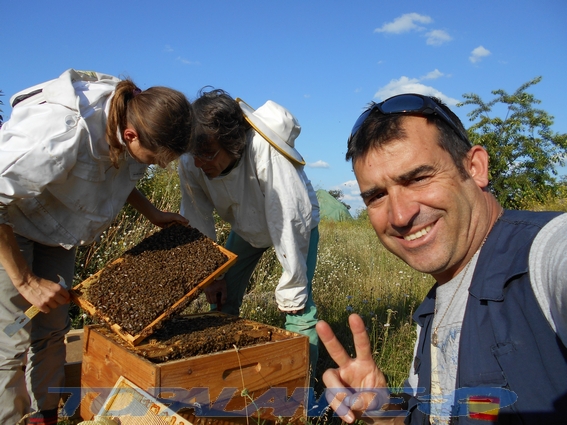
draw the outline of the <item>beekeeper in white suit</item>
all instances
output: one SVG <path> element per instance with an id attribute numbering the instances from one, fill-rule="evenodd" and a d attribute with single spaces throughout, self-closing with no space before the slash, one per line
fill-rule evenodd
<path id="1" fill-rule="evenodd" d="M 104 74 L 70 69 L 57 78 L 15 94 L 11 100 L 12 116 L 0 129 L 0 424 L 13 425 L 29 414 L 28 424 L 56 424 L 60 394 L 56 389 L 64 386 L 65 335 L 70 326 L 68 311 L 69 292 L 57 283 L 59 274 L 69 286 L 74 281 L 75 247 L 96 241 L 127 201 L 153 223 L 162 227 L 174 222 L 187 223 L 181 215 L 158 210 L 135 187 L 149 164 L 165 165 L 186 151 L 191 132 L 191 105 L 182 93 L 165 87 L 152 87 L 142 92 L 130 79 L 123 80 Z M 3 331 L 32 304 L 42 311 L 26 325 L 11 336 Z"/>
<path id="2" fill-rule="evenodd" d="M 315 330 L 317 311 L 312 295 L 312 281 L 316 264 L 318 240 L 319 207 L 315 192 L 304 171 L 304 160 L 293 146 L 301 129 L 295 117 L 285 108 L 270 100 L 256 110 L 239 99 L 234 99 L 221 89 L 202 92 L 194 102 L 194 132 L 189 152 L 180 158 L 179 172 L 182 192 L 181 214 L 187 218 L 192 226 L 216 240 L 213 210 L 232 226 L 225 248 L 238 255 L 237 263 L 221 278 L 206 288 L 207 300 L 214 306 L 220 293 L 223 312 L 238 315 L 249 280 L 264 251 L 273 245 L 283 271 L 275 292 L 275 298 L 279 309 L 286 314 L 285 329 L 309 336 L 310 342 L 310 364 L 314 375 L 318 354 L 318 337 Z"/>

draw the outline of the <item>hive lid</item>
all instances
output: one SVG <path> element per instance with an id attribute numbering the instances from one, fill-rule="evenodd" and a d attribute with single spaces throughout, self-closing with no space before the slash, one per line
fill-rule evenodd
<path id="1" fill-rule="evenodd" d="M 181 311 L 198 296 L 203 288 L 213 282 L 215 278 L 224 273 L 235 263 L 237 256 L 233 253 L 218 245 L 194 228 L 179 226 L 173 226 L 150 235 L 137 245 L 73 288 L 71 295 L 72 300 L 89 314 L 105 321 L 113 331 L 126 341 L 135 346 L 154 332 L 165 318 Z M 152 255 L 167 255 L 167 262 L 163 264 L 161 272 L 154 272 L 152 276 L 130 275 L 133 271 L 141 270 L 152 265 Z M 185 232 L 190 229 L 196 239 L 186 243 L 174 245 L 172 232 Z M 136 319 L 140 322 L 135 326 L 116 316 L 125 311 L 131 312 L 132 317 L 139 317 L 140 313 L 149 314 L 150 318 Z M 225 256 L 225 262 L 211 267 L 210 258 L 202 258 L 218 251 Z M 197 264 L 203 268 L 194 275 L 187 277 L 182 271 L 186 264 Z M 103 290 L 110 281 L 117 279 L 122 276 L 120 285 L 113 286 L 115 292 Z M 174 290 L 180 291 L 179 287 L 188 289 L 180 296 L 174 297 Z M 157 243 L 162 249 L 146 249 Z M 102 296 L 106 298 L 108 306 L 101 300 Z M 203 247 L 215 250 L 204 252 Z M 93 294 L 104 291 L 101 297 Z M 156 278 L 159 283 L 160 289 L 156 288 Z M 134 278 L 137 282 L 131 283 Z"/>

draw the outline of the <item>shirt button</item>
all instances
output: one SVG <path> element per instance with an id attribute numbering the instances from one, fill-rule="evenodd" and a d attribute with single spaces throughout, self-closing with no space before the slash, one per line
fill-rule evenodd
<path id="1" fill-rule="evenodd" d="M 68 127 L 72 127 L 76 125 L 77 123 L 77 118 L 73 115 L 67 115 L 65 118 L 65 123 Z"/>

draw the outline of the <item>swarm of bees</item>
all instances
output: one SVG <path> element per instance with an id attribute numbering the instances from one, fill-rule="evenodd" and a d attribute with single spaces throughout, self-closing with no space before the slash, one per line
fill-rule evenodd
<path id="1" fill-rule="evenodd" d="M 96 285 L 89 286 L 87 300 L 103 315 L 132 335 L 138 334 L 164 312 L 225 263 L 228 259 L 210 240 L 195 228 L 178 225 L 174 225 L 153 234 L 125 253 L 122 261 L 114 263 L 104 268 Z"/>

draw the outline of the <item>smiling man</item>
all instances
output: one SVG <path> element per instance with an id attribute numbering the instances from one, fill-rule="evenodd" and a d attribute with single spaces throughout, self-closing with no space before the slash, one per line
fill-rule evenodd
<path id="1" fill-rule="evenodd" d="M 567 214 L 504 210 L 488 189 L 488 154 L 480 145 L 472 146 L 458 117 L 438 99 L 416 94 L 402 94 L 370 106 L 355 123 L 348 144 L 347 160 L 351 160 L 370 220 L 382 244 L 414 269 L 432 275 L 437 281 L 413 317 L 418 325 L 414 359 L 403 396 L 380 406 L 377 388 L 386 387 L 386 378 L 373 361 L 362 319 L 354 314 L 349 320 L 358 356 L 351 359 L 337 340 L 328 324 L 321 321 L 317 326 L 320 338 L 339 367 L 325 372 L 323 379 L 327 387 L 331 406 L 349 423 L 358 418 L 371 422 L 461 424 L 466 423 L 564 423 L 567 412 L 567 229 Z"/>

